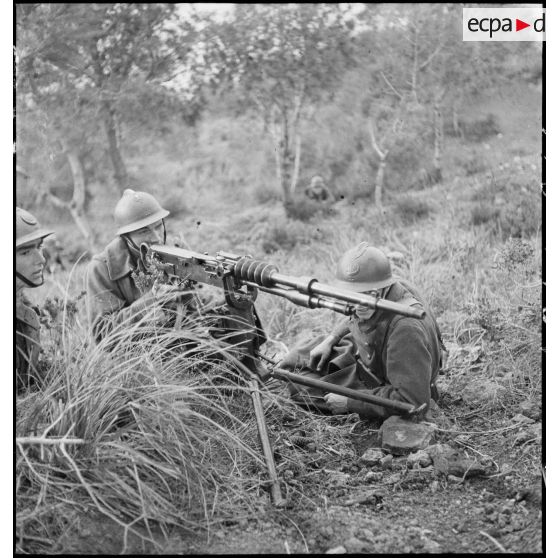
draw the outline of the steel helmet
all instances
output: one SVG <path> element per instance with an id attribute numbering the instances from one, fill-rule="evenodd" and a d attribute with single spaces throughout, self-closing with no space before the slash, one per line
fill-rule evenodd
<path id="1" fill-rule="evenodd" d="M 390 262 L 387 256 L 380 250 L 374 247 L 370 246 L 365 242 L 363 242 L 355 248 L 350 249 L 342 256 L 338 262 L 336 272 L 334 286 L 357 292 L 365 292 L 380 289 L 388 286 L 392 284 L 396 281 L 392 274 Z"/>
<path id="2" fill-rule="evenodd" d="M 138 192 L 131 189 L 126 189 L 123 193 L 122 197 L 117 204 L 114 211 L 114 216 L 118 227 L 117 234 L 122 235 L 145 227 L 165 218 L 169 215 L 169 211 L 165 210 L 152 195 L 145 192 Z"/>
<path id="3" fill-rule="evenodd" d="M 44 238 L 54 233 L 54 231 L 43 228 L 32 214 L 22 208 L 16 207 L 16 248 L 33 241 Z"/>

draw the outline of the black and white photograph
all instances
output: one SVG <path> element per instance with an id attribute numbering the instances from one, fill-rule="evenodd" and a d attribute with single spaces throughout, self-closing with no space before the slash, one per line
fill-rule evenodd
<path id="1" fill-rule="evenodd" d="M 30 554 L 502 554 L 546 553 L 545 342 L 546 53 L 545 4 L 400 3 L 107 3 L 17 3 L 13 5 L 13 234 L 15 239 L 13 293 L 13 553 Z"/>

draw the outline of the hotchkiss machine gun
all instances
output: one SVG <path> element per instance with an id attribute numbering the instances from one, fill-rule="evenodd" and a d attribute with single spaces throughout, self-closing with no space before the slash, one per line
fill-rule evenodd
<path id="1" fill-rule="evenodd" d="M 269 475 L 272 501 L 276 506 L 284 506 L 286 502 L 281 493 L 272 450 L 267 431 L 259 390 L 259 382 L 272 378 L 316 388 L 393 409 L 408 416 L 416 415 L 425 409 L 425 405 L 415 407 L 407 403 L 387 399 L 289 372 L 276 367 L 269 370 L 261 363 L 260 358 L 274 364 L 271 360 L 260 354 L 259 348 L 267 340 L 254 306 L 258 291 L 284 298 L 297 305 L 309 308 L 323 308 L 345 315 L 352 315 L 358 305 L 420 319 L 425 317 L 425 311 L 368 295 L 328 286 L 314 278 L 289 276 L 280 273 L 275 265 L 258 260 L 225 252 L 218 252 L 215 256 L 170 246 L 141 244 L 141 261 L 148 271 L 154 268 L 180 288 L 189 288 L 198 283 L 206 284 L 223 289 L 230 318 L 226 323 L 236 331 L 229 339 L 235 347 L 239 347 L 244 355 L 237 367 L 246 375 L 254 407 L 260 439 Z"/>

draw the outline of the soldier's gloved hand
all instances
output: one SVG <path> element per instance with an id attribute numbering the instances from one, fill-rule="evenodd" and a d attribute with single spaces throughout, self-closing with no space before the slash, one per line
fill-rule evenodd
<path id="1" fill-rule="evenodd" d="M 332 393 L 327 393 L 324 395 L 324 399 L 329 410 L 334 414 L 343 414 L 348 413 L 348 408 L 349 398 L 344 396 Z"/>
<path id="2" fill-rule="evenodd" d="M 309 354 L 309 364 L 310 368 L 315 369 L 320 372 L 326 363 L 329 356 L 330 355 L 336 340 L 329 336 L 323 341 L 311 350 Z"/>

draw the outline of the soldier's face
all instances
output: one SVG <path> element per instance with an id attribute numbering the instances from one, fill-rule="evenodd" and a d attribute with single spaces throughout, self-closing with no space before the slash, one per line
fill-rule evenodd
<path id="1" fill-rule="evenodd" d="M 32 283 L 39 287 L 43 282 L 43 274 L 46 261 L 43 255 L 43 241 L 40 239 L 21 246 L 16 249 L 16 271 L 22 275 Z M 18 278 L 16 282 L 18 287 L 28 287 Z"/>
<path id="2" fill-rule="evenodd" d="M 355 306 L 355 315 L 359 321 L 367 321 L 371 319 L 376 313 L 376 309 L 371 308 L 367 306 Z M 376 298 L 378 295 L 378 291 L 369 291 L 362 294 L 364 294 Z"/>
<path id="3" fill-rule="evenodd" d="M 152 244 L 164 244 L 164 227 L 162 219 L 161 221 L 134 231 L 128 234 L 131 241 L 138 247 L 143 243 Z"/>

